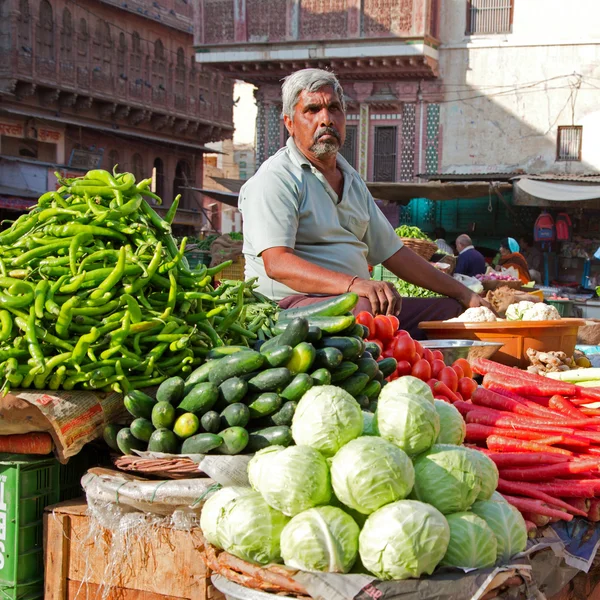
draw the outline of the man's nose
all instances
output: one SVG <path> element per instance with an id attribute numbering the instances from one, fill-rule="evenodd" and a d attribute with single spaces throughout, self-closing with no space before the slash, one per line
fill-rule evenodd
<path id="1" fill-rule="evenodd" d="M 329 127 L 333 125 L 333 122 L 331 114 L 329 110 L 325 108 L 321 111 L 320 117 L 321 123 L 322 126 Z"/>

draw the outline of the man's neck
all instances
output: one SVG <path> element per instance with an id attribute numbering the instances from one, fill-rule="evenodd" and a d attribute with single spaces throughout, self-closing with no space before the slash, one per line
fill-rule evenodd
<path id="1" fill-rule="evenodd" d="M 472 249 L 475 247 L 472 245 L 470 245 L 462 249 L 459 253 L 460 254 L 462 254 L 468 250 Z"/>
<path id="2" fill-rule="evenodd" d="M 335 173 L 337 168 L 337 151 L 331 155 L 328 155 L 324 157 L 317 157 L 308 151 L 305 151 L 297 146 L 299 151 L 309 160 L 311 164 L 325 175 L 325 176 L 330 175 Z"/>

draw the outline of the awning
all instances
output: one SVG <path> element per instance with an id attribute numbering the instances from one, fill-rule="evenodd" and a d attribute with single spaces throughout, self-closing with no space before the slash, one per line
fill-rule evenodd
<path id="1" fill-rule="evenodd" d="M 227 192 L 219 190 L 206 189 L 193 187 L 186 187 L 183 189 L 189 189 L 201 193 L 206 196 L 235 208 L 237 208 L 238 204 L 238 193 L 231 192 Z"/>
<path id="2" fill-rule="evenodd" d="M 557 183 L 526 178 L 522 178 L 515 181 L 515 184 L 518 190 L 537 198 L 553 202 L 579 202 L 600 199 L 600 185 L 593 185 L 582 183 Z"/>

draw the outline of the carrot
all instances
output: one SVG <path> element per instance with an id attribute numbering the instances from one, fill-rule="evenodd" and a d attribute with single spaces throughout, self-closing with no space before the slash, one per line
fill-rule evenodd
<path id="1" fill-rule="evenodd" d="M 480 409 L 482 408 L 473 404 L 469 401 L 458 401 L 452 404 L 460 412 L 463 417 L 469 412 Z"/>
<path id="2" fill-rule="evenodd" d="M 503 436 L 520 440 L 535 441 L 547 437 L 547 434 L 543 433 L 505 428 L 483 425 L 476 423 L 467 423 L 466 428 L 466 440 L 469 442 L 486 441 L 491 436 L 495 435 Z"/>
<path id="3" fill-rule="evenodd" d="M 492 374 L 484 375 L 483 384 L 486 388 L 493 384 L 497 385 L 520 395 L 529 396 L 530 394 L 536 396 L 552 396 L 558 394 L 565 396 L 577 395 L 576 387 L 570 384 L 543 378 L 539 378 L 543 381 L 532 381 L 528 378 L 516 377 L 506 375 Z"/>
<path id="4" fill-rule="evenodd" d="M 590 485 L 581 483 L 581 481 L 575 481 L 556 480 L 548 482 L 536 482 L 528 483 L 528 485 L 545 492 L 555 497 L 574 497 L 593 498 L 595 494 L 594 487 Z"/>
<path id="5" fill-rule="evenodd" d="M 30 432 L 32 433 L 4 435 L 0 436 L 0 452 L 7 453 L 45 455 L 52 452 L 54 447 L 52 439 L 49 433 L 43 432 Z"/>
<path id="6" fill-rule="evenodd" d="M 537 525 L 531 521 L 526 519 L 525 518 L 525 522 L 527 529 L 527 534 L 529 539 L 534 539 L 536 538 L 538 534 Z"/>
<path id="7" fill-rule="evenodd" d="M 587 519 L 592 522 L 596 522 L 600 521 L 600 499 L 595 498 L 590 501 L 590 507 L 588 512 Z"/>
<path id="8" fill-rule="evenodd" d="M 504 467 L 527 466 L 543 464 L 556 464 L 570 461 L 569 457 L 562 455 L 538 452 L 534 453 L 526 452 L 518 452 L 496 453 L 487 451 L 486 453 L 491 460 L 495 463 L 498 468 Z"/>
<path id="9" fill-rule="evenodd" d="M 587 516 L 588 508 L 584 509 L 576 504 L 571 504 L 550 495 L 545 492 L 525 483 L 517 483 L 509 481 L 503 479 L 499 479 L 497 490 L 502 493 L 517 494 L 537 499 L 545 502 L 551 505 L 556 506 L 574 514 L 581 516 Z M 585 499 L 573 499 L 575 500 L 585 502 Z"/>
<path id="10" fill-rule="evenodd" d="M 551 465 L 527 468 L 525 467 L 499 470 L 502 478 L 513 481 L 521 481 L 530 482 L 534 481 L 547 480 L 565 475 L 572 475 L 595 471 L 597 472 L 600 464 L 598 461 L 569 461 L 571 462 Z M 518 442 L 520 443 L 535 444 L 534 442 Z M 488 438 L 488 448 L 490 442 Z"/>
<path id="11" fill-rule="evenodd" d="M 511 412 L 521 415 L 537 418 L 548 418 L 546 414 L 540 410 L 532 410 L 516 400 L 496 393 L 488 389 L 480 387 L 476 389 L 471 398 L 472 403 L 478 405 L 497 410 Z"/>
<path id="12" fill-rule="evenodd" d="M 580 412 L 589 417 L 590 416 L 600 416 L 600 409 L 596 409 L 592 408 L 583 407 L 580 409 Z M 570 403 L 574 405 L 575 406 L 572 402 Z"/>
<path id="13" fill-rule="evenodd" d="M 586 388 L 578 386 L 574 386 L 576 387 L 576 392 L 572 394 L 566 394 L 576 396 L 582 398 L 591 399 L 594 401 L 600 401 L 600 388 Z"/>
<path id="14" fill-rule="evenodd" d="M 540 444 L 544 444 L 552 446 L 561 445 L 565 445 L 565 439 L 563 435 L 559 435 L 555 436 L 540 438 L 535 441 Z"/>
<path id="15" fill-rule="evenodd" d="M 579 513 L 571 510 L 567 509 L 568 512 L 573 512 L 573 514 L 579 514 L 579 516 L 586 516 L 590 509 L 591 501 L 589 498 L 573 497 L 563 497 L 562 500 L 564 503 L 569 505 L 579 511 Z"/>
<path id="16" fill-rule="evenodd" d="M 446 397 L 452 402 L 463 401 L 463 397 L 460 397 L 449 388 L 446 384 L 441 381 L 437 381 L 433 386 L 433 391 L 434 395 L 439 394 Z"/>
<path id="17" fill-rule="evenodd" d="M 586 415 L 568 400 L 560 395 L 555 395 L 550 398 L 549 403 L 549 407 L 554 409 L 559 412 L 571 418 L 580 419 L 585 419 L 590 418 Z"/>
<path id="18" fill-rule="evenodd" d="M 570 521 L 573 519 L 573 515 L 569 513 L 551 508 L 540 501 L 503 494 L 502 495 L 505 499 L 519 510 L 536 514 L 557 518 L 561 520 Z"/>
<path id="19" fill-rule="evenodd" d="M 530 441 L 517 440 L 502 436 L 492 435 L 487 440 L 487 447 L 491 450 L 499 452 L 504 451 L 510 452 L 515 451 L 547 452 L 551 453 L 562 454 L 566 456 L 571 456 L 572 452 L 565 450 Z M 557 467 L 570 464 L 571 463 L 563 463 L 556 465 L 550 465 L 546 467 L 537 467 L 531 470 L 539 471 L 544 468 Z M 515 471 L 526 471 L 527 469 L 520 468 L 506 470 L 510 472 Z M 515 479 L 507 476 L 506 479 Z M 552 477 L 556 476 L 553 473 Z M 522 479 L 526 481 L 529 479 Z"/>
<path id="20" fill-rule="evenodd" d="M 550 421 L 538 419 L 520 417 L 509 413 L 493 412 L 489 409 L 481 411 L 477 410 L 469 412 L 465 418 L 466 422 L 475 422 L 491 426 L 497 426 L 512 427 L 555 434 L 569 434 L 573 435 L 578 434 L 585 438 L 589 434 L 593 436 L 591 432 L 576 430 L 574 427 L 582 422 L 573 420 L 565 420 L 560 424 L 555 421 Z"/>
<path id="21" fill-rule="evenodd" d="M 470 362 L 473 372 L 481 375 L 485 375 L 489 373 L 493 373 L 516 374 L 520 373 L 520 370 L 516 368 L 503 365 L 491 360 L 482 358 L 476 358 Z"/>
<path id="22" fill-rule="evenodd" d="M 543 406 L 538 402 L 524 397 L 496 385 L 492 385 L 489 389 L 499 394 L 517 401 L 531 409 L 538 412 L 538 414 L 547 416 L 549 418 L 556 419 L 560 419 L 560 415 L 557 415 L 556 411 L 549 408 L 545 405 Z"/>

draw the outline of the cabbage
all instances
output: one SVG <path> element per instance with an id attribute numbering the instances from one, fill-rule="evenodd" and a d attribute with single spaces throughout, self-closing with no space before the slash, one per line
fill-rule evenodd
<path id="1" fill-rule="evenodd" d="M 307 571 L 319 571 L 341 573 L 347 573 L 352 567 L 357 557 L 359 528 L 353 519 L 341 509 L 330 506 L 324 506 L 307 510 L 293 517 L 283 530 L 281 536 L 281 554 L 285 564 L 290 567 Z"/>
<path id="2" fill-rule="evenodd" d="M 293 516 L 312 507 L 329 503 L 332 492 L 329 469 L 325 458 L 317 451 L 307 446 L 293 446 L 286 448 L 279 446 L 272 446 L 257 452 L 248 465 L 248 475 L 251 486 L 262 495 L 269 506 L 289 516 Z"/>
<path id="3" fill-rule="evenodd" d="M 215 547 L 222 548 L 217 535 L 217 522 L 220 517 L 223 508 L 232 500 L 240 496 L 253 493 L 252 489 L 248 487 L 239 487 L 234 486 L 222 488 L 218 491 L 209 497 L 202 508 L 200 520 L 200 525 L 203 534 L 207 541 Z"/>
<path id="4" fill-rule="evenodd" d="M 446 516 L 450 531 L 450 540 L 447 551 L 441 564 L 445 566 L 464 568 L 483 568 L 492 566 L 496 563 L 497 551 L 497 541 L 492 531 L 485 521 L 471 512 L 460 512 Z"/>
<path id="5" fill-rule="evenodd" d="M 524 551 L 527 544 L 527 530 L 525 522 L 520 512 L 508 502 L 488 501 L 476 501 L 471 510 L 485 521 L 496 536 L 497 542 L 497 563 L 506 564 L 514 554 Z"/>
<path id="6" fill-rule="evenodd" d="M 386 387 L 391 387 L 395 395 L 416 395 L 427 399 L 433 404 L 434 397 L 430 387 L 424 381 L 412 376 L 403 376 L 386 385 Z"/>
<path id="7" fill-rule="evenodd" d="M 397 445 L 409 455 L 416 455 L 430 448 L 438 435 L 440 427 L 439 417 L 432 403 L 427 399 L 421 396 L 396 394 L 394 390 L 394 381 L 384 387 L 379 397 L 376 418 L 377 427 L 380 436 Z"/>
<path id="8" fill-rule="evenodd" d="M 362 437 L 348 443 L 331 459 L 331 474 L 333 487 L 336 497 L 345 505 L 363 514 L 370 514 L 385 505 L 404 498 L 410 493 L 414 482 L 414 469 L 409 457 L 400 449 L 392 443 L 377 437 Z"/>
<path id="9" fill-rule="evenodd" d="M 349 393 L 342 389 L 334 386 L 316 386 L 307 391 L 298 403 L 292 422 L 292 436 L 297 445 L 309 446 L 318 450 L 326 457 L 331 457 L 344 445 L 351 440 L 361 436 L 363 429 L 363 417 L 359 403 Z"/>
<path id="10" fill-rule="evenodd" d="M 481 500 L 489 500 L 498 486 L 499 474 L 498 470 L 494 462 L 484 453 L 477 450 L 468 448 L 470 455 L 478 473 L 480 482 L 480 492 L 476 499 Z"/>
<path id="11" fill-rule="evenodd" d="M 441 400 L 434 400 L 434 407 L 440 418 L 440 430 L 435 443 L 438 444 L 446 444 L 461 445 L 464 441 L 466 434 L 466 427 L 465 422 L 461 414 L 453 405 Z"/>
<path id="12" fill-rule="evenodd" d="M 415 484 L 413 490 L 413 496 L 418 500 L 431 504 L 444 514 L 448 514 L 468 510 L 480 493 L 480 477 L 471 457 L 469 449 L 458 446 L 438 444 L 434 446 L 427 452 L 418 457 L 414 461 L 415 475 Z"/>
<path id="13" fill-rule="evenodd" d="M 490 501 L 503 502 L 507 503 L 506 499 L 498 492 L 496 491 L 495 490 L 489 499 Z"/>
<path id="14" fill-rule="evenodd" d="M 252 492 L 233 499 L 224 506 L 217 522 L 217 536 L 224 550 L 237 557 L 250 562 L 261 564 L 267 564 L 273 562 L 280 562 L 280 534 L 290 519 L 280 512 L 270 507 L 258 492 Z"/>
<path id="15" fill-rule="evenodd" d="M 446 553 L 450 536 L 449 526 L 443 515 L 432 506 L 417 501 L 403 500 L 385 506 L 369 516 L 359 536 L 359 549 L 360 557 L 366 569 L 381 579 L 397 579 L 418 578 L 424 573 L 431 574 Z"/>
<path id="16" fill-rule="evenodd" d="M 370 412 L 362 411 L 363 417 L 363 429 L 362 436 L 377 436 L 378 434 L 376 428 L 375 415 Z"/>

